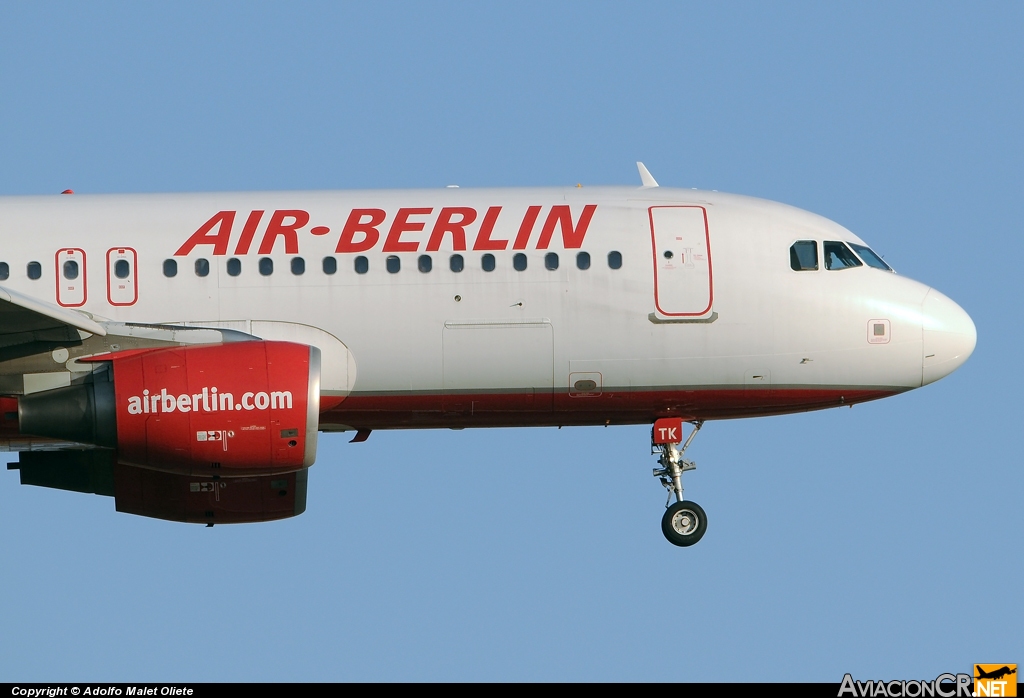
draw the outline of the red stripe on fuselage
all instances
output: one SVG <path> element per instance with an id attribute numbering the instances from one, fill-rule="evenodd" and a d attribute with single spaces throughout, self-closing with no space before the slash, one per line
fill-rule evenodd
<path id="1" fill-rule="evenodd" d="M 676 416 L 691 419 L 720 419 L 775 415 L 852 405 L 897 394 L 906 388 L 785 388 L 766 390 L 729 389 L 607 391 L 595 396 L 580 396 L 561 393 L 488 392 L 447 394 L 425 393 L 350 394 L 344 401 L 321 414 L 321 425 L 344 425 L 356 428 L 375 429 L 397 428 L 554 426 L 652 423 L 657 417 Z"/>

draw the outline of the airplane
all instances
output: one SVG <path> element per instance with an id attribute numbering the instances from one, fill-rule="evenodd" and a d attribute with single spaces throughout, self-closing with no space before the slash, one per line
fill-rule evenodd
<path id="1" fill-rule="evenodd" d="M 682 473 L 696 467 L 682 456 L 706 420 L 776 415 L 852 405 L 898 394 L 937 381 L 964 363 L 976 345 L 976 328 L 965 310 L 935 289 L 898 274 L 858 236 L 826 218 L 780 203 L 714 191 L 662 187 L 640 162 L 641 186 L 238 193 L 0 196 L 0 449 L 17 452 L 20 483 L 113 496 L 117 512 L 207 525 L 284 519 L 304 512 L 308 479 L 321 432 L 353 432 L 358 443 L 375 430 L 402 429 L 651 424 L 657 476 L 670 495 L 661 527 L 670 543 L 685 548 L 699 541 L 708 527 L 705 510 L 683 496 Z"/>
<path id="2" fill-rule="evenodd" d="M 976 679 L 990 679 L 997 680 L 1009 675 L 1016 673 L 1016 667 L 1011 669 L 1010 666 L 1005 665 L 988 673 L 980 668 L 980 666 L 976 666 Z"/>

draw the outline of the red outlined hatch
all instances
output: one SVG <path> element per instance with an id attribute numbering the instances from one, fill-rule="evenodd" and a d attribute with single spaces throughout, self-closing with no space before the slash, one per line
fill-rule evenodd
<path id="1" fill-rule="evenodd" d="M 109 249 L 106 256 L 107 293 L 108 301 L 112 306 L 131 306 L 137 301 L 137 255 L 134 249 L 126 247 Z"/>
<path id="2" fill-rule="evenodd" d="M 56 288 L 56 299 L 59 305 L 66 307 L 78 307 L 85 304 L 87 297 L 86 268 L 86 259 L 85 252 L 78 248 L 62 248 L 55 254 Z"/>
<path id="3" fill-rule="evenodd" d="M 700 206 L 651 206 L 649 210 L 652 238 L 655 306 L 659 314 L 670 317 L 700 317 L 710 312 L 713 304 L 713 282 L 709 232 L 706 209 Z"/>

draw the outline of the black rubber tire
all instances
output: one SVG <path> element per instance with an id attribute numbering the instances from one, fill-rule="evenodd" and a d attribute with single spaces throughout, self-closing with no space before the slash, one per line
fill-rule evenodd
<path id="1" fill-rule="evenodd" d="M 703 509 L 694 502 L 685 500 L 672 504 L 666 511 L 662 520 L 662 530 L 667 540 L 674 545 L 681 547 L 690 547 L 702 539 L 707 527 L 707 518 Z M 696 519 L 695 526 L 692 519 Z M 687 523 L 687 514 L 690 519 Z"/>

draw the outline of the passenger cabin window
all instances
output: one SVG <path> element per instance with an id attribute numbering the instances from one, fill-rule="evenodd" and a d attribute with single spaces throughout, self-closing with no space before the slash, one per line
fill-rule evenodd
<path id="1" fill-rule="evenodd" d="M 494 271 L 496 265 L 495 258 L 493 254 L 488 253 L 481 256 L 481 261 L 482 269 L 486 272 Z"/>
<path id="2" fill-rule="evenodd" d="M 77 261 L 72 260 L 64 261 L 63 268 L 63 275 L 65 279 L 72 280 L 77 279 L 79 272 L 79 266 Z"/>
<path id="3" fill-rule="evenodd" d="M 0 262 L 0 280 L 7 280 L 10 275 L 10 269 L 8 263 L 4 262 Z"/>
<path id="4" fill-rule="evenodd" d="M 449 261 L 450 271 L 457 273 L 462 272 L 464 268 L 464 259 L 462 255 L 456 254 L 452 254 Z"/>
<path id="5" fill-rule="evenodd" d="M 259 260 L 258 265 L 258 269 L 260 274 L 264 276 L 268 276 L 272 274 L 274 265 L 272 259 L 268 257 L 264 257 Z"/>
<path id="6" fill-rule="evenodd" d="M 878 255 L 872 250 L 865 246 L 856 244 L 851 242 L 850 245 L 853 249 L 868 266 L 892 272 L 892 268 Z"/>
<path id="7" fill-rule="evenodd" d="M 418 270 L 422 273 L 429 273 L 432 269 L 432 258 L 428 255 L 421 255 L 418 259 Z"/>
<path id="8" fill-rule="evenodd" d="M 204 258 L 200 258 L 195 261 L 194 270 L 195 268 L 195 274 L 200 277 L 205 277 L 209 274 L 210 268 L 209 261 Z"/>
<path id="9" fill-rule="evenodd" d="M 527 258 L 525 254 L 521 253 L 518 253 L 513 256 L 513 268 L 517 271 L 525 271 L 527 268 Z"/>
<path id="10" fill-rule="evenodd" d="M 121 279 L 127 279 L 130 273 L 130 263 L 124 259 L 120 259 L 115 262 L 114 267 L 114 273 L 116 278 Z"/>
<path id="11" fill-rule="evenodd" d="M 329 275 L 334 275 L 337 271 L 337 261 L 334 257 L 328 256 L 323 258 L 322 263 L 322 267 L 324 274 Z"/>
<path id="12" fill-rule="evenodd" d="M 818 259 L 818 251 L 816 241 L 809 241 L 805 240 L 795 242 L 790 249 L 790 258 L 791 268 L 795 271 L 799 271 L 818 270 L 819 266 Z"/>
<path id="13" fill-rule="evenodd" d="M 163 263 L 163 273 L 165 277 L 172 278 L 176 276 L 177 272 L 177 264 L 176 260 L 172 259 L 166 259 Z"/>
<path id="14" fill-rule="evenodd" d="M 389 273 L 394 274 L 399 272 L 401 267 L 401 262 L 399 257 L 395 255 L 389 255 L 386 260 L 386 268 Z"/>
<path id="15" fill-rule="evenodd" d="M 27 269 L 26 269 L 28 278 L 32 280 L 38 280 L 41 276 L 41 270 L 42 268 L 39 262 L 34 261 L 27 264 Z"/>
<path id="16" fill-rule="evenodd" d="M 612 251 L 607 255 L 608 265 L 610 269 L 616 270 L 621 268 L 623 261 L 621 253 L 617 251 Z"/>
<path id="17" fill-rule="evenodd" d="M 290 266 L 292 274 L 298 276 L 304 274 L 305 270 L 305 263 L 304 258 L 300 257 L 293 257 L 290 263 Z"/>
<path id="18" fill-rule="evenodd" d="M 589 253 L 580 251 L 576 257 L 576 264 L 578 269 L 582 270 L 586 270 L 590 268 L 591 262 Z"/>
<path id="19" fill-rule="evenodd" d="M 233 277 L 238 276 L 241 272 L 241 261 L 237 258 L 232 258 L 227 261 L 226 265 L 226 269 L 228 274 Z"/>
<path id="20" fill-rule="evenodd" d="M 368 258 L 360 255 L 355 258 L 354 263 L 354 269 L 357 274 L 363 274 L 367 273 L 368 269 Z"/>
<path id="21" fill-rule="evenodd" d="M 546 254 L 544 259 L 545 263 L 545 268 L 549 270 L 557 270 L 559 265 L 559 259 L 556 253 L 551 252 Z"/>
<path id="22" fill-rule="evenodd" d="M 843 242 L 831 241 L 825 241 L 823 244 L 823 250 L 825 261 L 825 266 L 827 270 L 838 270 L 862 266 L 861 262 Z"/>

